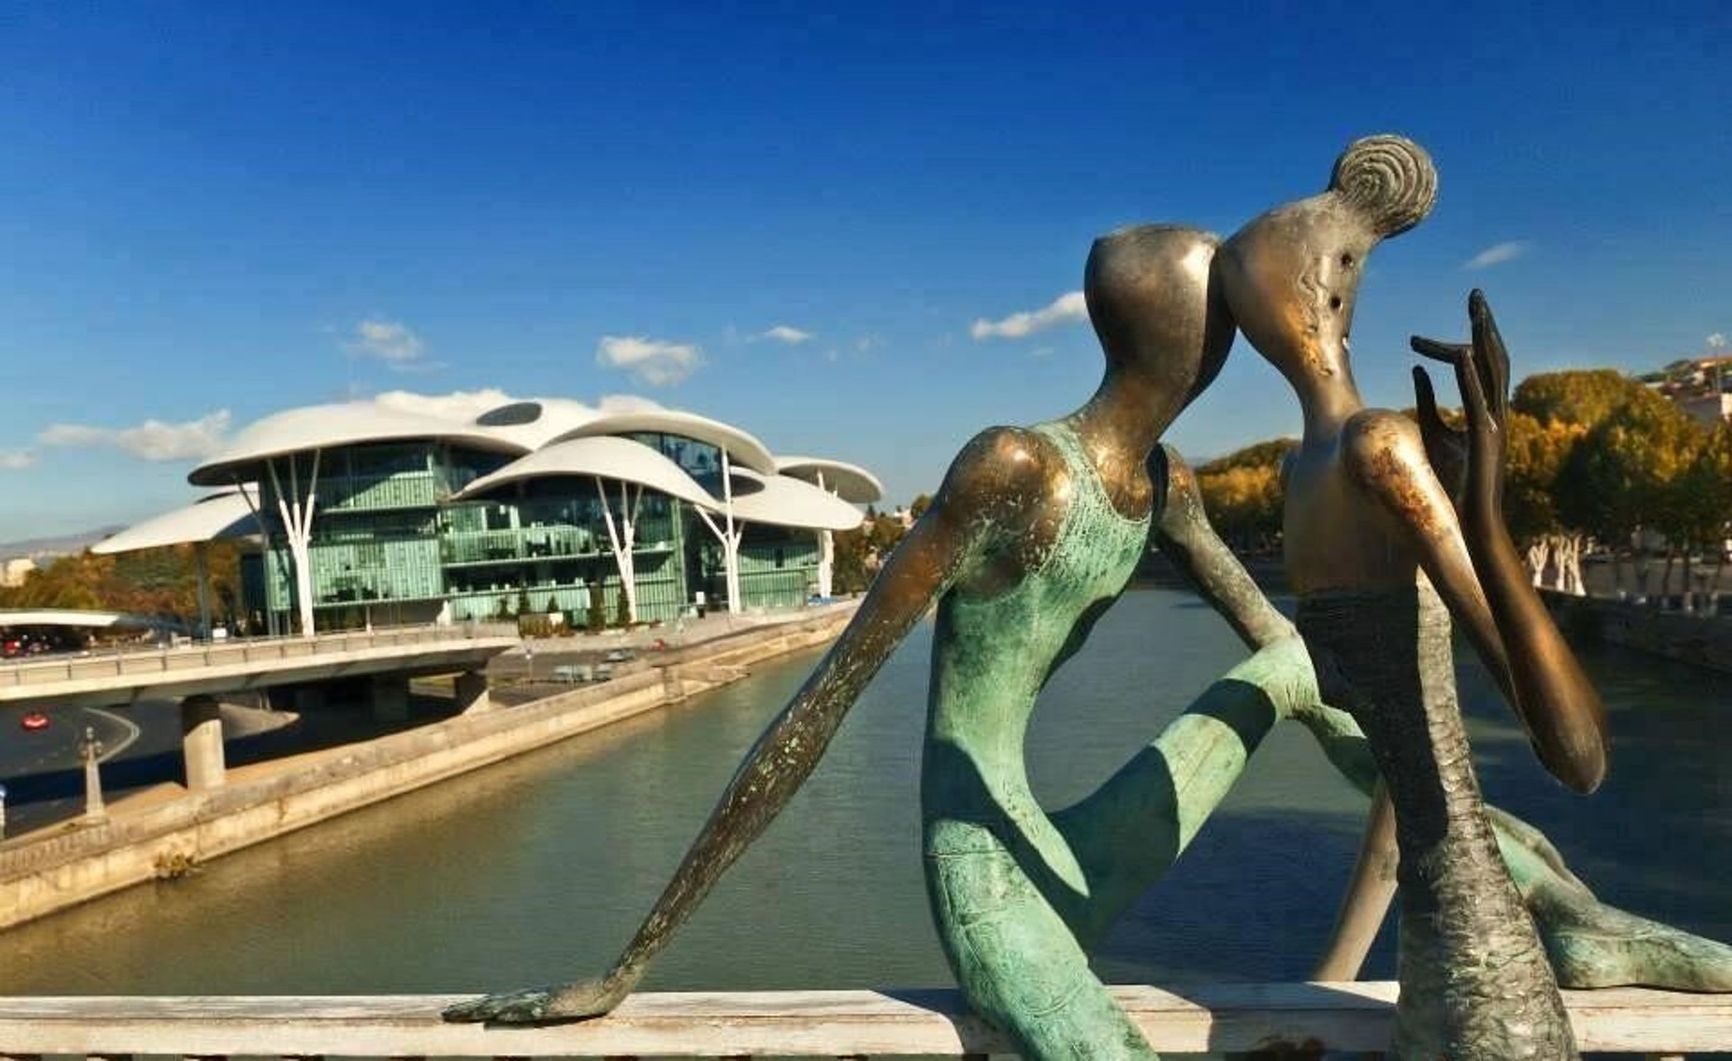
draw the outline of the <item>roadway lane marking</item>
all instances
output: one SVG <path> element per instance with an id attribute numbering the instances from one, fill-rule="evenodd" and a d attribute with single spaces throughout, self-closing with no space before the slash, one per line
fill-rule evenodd
<path id="1" fill-rule="evenodd" d="M 141 728 L 129 719 L 110 711 L 99 708 L 85 708 L 86 712 L 102 716 L 120 726 L 126 731 L 126 735 L 118 744 L 107 750 L 96 760 L 100 763 L 108 761 L 123 751 L 141 737 Z"/>

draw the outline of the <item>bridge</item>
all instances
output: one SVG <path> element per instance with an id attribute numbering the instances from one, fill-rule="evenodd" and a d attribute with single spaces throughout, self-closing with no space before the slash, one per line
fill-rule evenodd
<path id="1" fill-rule="evenodd" d="M 355 678 L 370 679 L 374 711 L 383 717 L 406 717 L 409 679 L 418 675 L 459 673 L 455 687 L 459 708 L 469 710 L 485 704 L 486 684 L 483 670 L 490 659 L 521 644 L 515 625 L 467 624 L 396 627 L 299 637 L 210 642 L 185 646 L 130 646 L 109 650 L 0 663 L 0 704 L 21 703 L 44 710 L 125 705 L 145 698 L 182 700 L 183 745 L 189 788 L 211 788 L 223 783 L 224 768 L 218 695 L 283 687 L 294 688 L 303 703 L 319 699 L 324 683 Z"/>
<path id="2" fill-rule="evenodd" d="M 391 1058 L 698 1057 L 961 1058 L 978 1061 L 1015 1052 L 1009 1041 L 969 1012 L 954 990 L 636 994 L 605 1019 L 537 1028 L 510 1028 L 441 1022 L 441 1008 L 474 996 L 0 998 L 0 1057 L 67 1055 L 105 1058 L 162 1055 L 210 1059 L 238 1056 Z M 1111 989 L 1155 1050 L 1167 1055 L 1252 1051 L 1267 1057 L 1318 1057 L 1324 1050 L 1380 1053 L 1391 1043 L 1396 984 L 1384 982 L 1349 983 L 1203 984 L 1166 990 L 1141 985 Z M 1719 1051 L 1732 1041 L 1732 998 L 1639 989 L 1563 992 L 1581 1050 L 1681 1060 L 1688 1051 Z"/>

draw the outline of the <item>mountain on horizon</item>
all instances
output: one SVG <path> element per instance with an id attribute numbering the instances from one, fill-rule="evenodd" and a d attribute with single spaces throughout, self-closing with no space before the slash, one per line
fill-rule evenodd
<path id="1" fill-rule="evenodd" d="M 18 540 L 13 542 L 0 543 L 0 561 L 23 557 L 54 556 L 76 554 L 123 529 L 124 525 L 116 524 L 67 535 Z"/>

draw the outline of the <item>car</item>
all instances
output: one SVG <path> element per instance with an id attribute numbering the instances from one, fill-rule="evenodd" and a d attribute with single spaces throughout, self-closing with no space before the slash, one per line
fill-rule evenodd
<path id="1" fill-rule="evenodd" d="M 50 723 L 50 718 L 46 713 L 39 711 L 30 711 L 22 716 L 20 720 L 21 728 L 27 731 L 39 731 L 47 728 Z"/>

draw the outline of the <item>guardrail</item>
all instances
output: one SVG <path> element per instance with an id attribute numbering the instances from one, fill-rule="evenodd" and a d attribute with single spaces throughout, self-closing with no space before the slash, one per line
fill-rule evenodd
<path id="1" fill-rule="evenodd" d="M 159 673 L 186 669 L 285 660 L 382 647 L 479 640 L 500 637 L 518 638 L 515 624 L 467 623 L 442 625 L 426 624 L 320 634 L 310 638 L 296 636 L 203 642 L 179 647 L 153 646 L 102 652 L 10 661 L 0 664 L 0 685 L 19 686 L 73 680 Z"/>
<path id="2" fill-rule="evenodd" d="M 125 1055 L 414 1058 L 459 1057 L 690 1057 L 983 1058 L 1015 1052 L 1004 1037 L 970 1014 L 955 991 L 820 991 L 804 992 L 639 994 L 606 1019 L 536 1028 L 512 1028 L 444 1023 L 440 1009 L 471 996 L 0 998 L 0 1056 L 13 1058 L 71 1054 L 110 1059 Z M 1388 1046 L 1396 987 L 1391 983 L 1200 985 L 1171 991 L 1139 986 L 1112 990 L 1156 1051 L 1167 1054 L 1265 1050 L 1284 1057 L 1314 1056 L 1324 1050 L 1379 1052 Z M 1719 1050 L 1732 1043 L 1732 998 L 1632 989 L 1564 993 L 1582 1050 L 1680 1059 L 1686 1051 Z"/>

